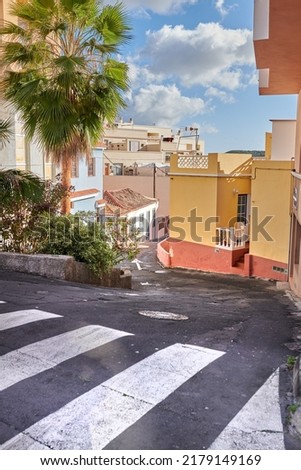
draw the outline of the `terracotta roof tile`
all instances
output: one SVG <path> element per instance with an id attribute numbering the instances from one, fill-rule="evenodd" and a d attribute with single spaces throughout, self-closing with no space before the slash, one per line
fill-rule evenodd
<path id="1" fill-rule="evenodd" d="M 147 206 L 153 203 L 157 202 L 157 199 L 148 197 L 141 194 L 129 188 L 113 190 L 105 190 L 103 196 L 107 203 L 111 205 L 119 208 L 124 213 L 133 211 Z"/>
<path id="2" fill-rule="evenodd" d="M 106 200 L 104 199 L 100 199 L 95 202 L 99 205 L 106 205 Z"/>

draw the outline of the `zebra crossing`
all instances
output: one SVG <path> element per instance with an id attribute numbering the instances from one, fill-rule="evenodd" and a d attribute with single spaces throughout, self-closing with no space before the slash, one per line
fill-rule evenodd
<path id="1" fill-rule="evenodd" d="M 188 344 L 176 343 L 155 352 L 84 393 L 35 423 L 1 445 L 0 449 L 36 449 L 40 450 L 59 449 L 103 449 L 114 439 L 133 425 L 194 376 L 225 354 L 224 352 Z M 0 356 L 0 390 L 2 391 L 79 355 L 132 334 L 98 325 L 88 325 L 28 345 Z M 267 430 L 266 448 L 284 449 L 282 427 L 277 394 L 278 390 L 279 375 L 275 373 L 261 388 L 229 424 L 212 444 L 211 449 L 233 449 L 237 448 L 248 449 L 250 444 L 262 446 L 262 434 L 256 435 L 256 425 L 247 425 L 256 409 L 260 408 L 258 428 Z M 56 322 L 61 316 L 38 310 L 27 310 L 0 314 L 0 331 L 22 326 L 27 323 L 48 319 Z M 265 403 L 264 396 L 267 390 L 273 397 L 268 408 L 264 409 Z M 269 416 L 273 416 L 271 424 Z"/>

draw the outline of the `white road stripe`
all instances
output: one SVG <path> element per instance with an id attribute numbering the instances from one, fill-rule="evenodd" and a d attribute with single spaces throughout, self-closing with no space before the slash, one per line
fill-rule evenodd
<path id="1" fill-rule="evenodd" d="M 122 372 L 69 403 L 57 411 L 38 422 L 14 438 L 6 442 L 0 449 L 32 449 L 37 448 L 66 449 L 102 449 L 112 440 L 143 416 L 189 379 L 213 361 L 222 356 L 223 352 L 208 349 L 189 345 L 176 344 L 157 352 Z"/>
<path id="2" fill-rule="evenodd" d="M 62 315 L 58 315 L 44 311 L 36 309 L 31 309 L 29 310 L 25 310 L 10 312 L 8 313 L 0 314 L 0 331 L 1 331 L 26 324 L 41 320 L 44 320 L 52 318 L 58 318 Z"/>
<path id="3" fill-rule="evenodd" d="M 20 349 L 6 354 L 0 357 L 0 391 L 22 380 L 54 367 L 60 363 L 76 356 L 105 344 L 118 338 L 132 334 L 96 325 L 89 325 L 79 329 L 65 333 L 31 344 Z"/>
<path id="4" fill-rule="evenodd" d="M 213 450 L 275 450 L 285 450 L 283 434 L 283 429 L 279 401 L 279 370 L 277 370 L 251 398 L 247 403 L 222 432 L 209 448 Z"/>

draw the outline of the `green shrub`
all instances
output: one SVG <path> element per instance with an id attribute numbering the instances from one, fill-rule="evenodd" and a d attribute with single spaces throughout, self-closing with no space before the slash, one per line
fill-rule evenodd
<path id="1" fill-rule="evenodd" d="M 0 172 L 0 198 L 2 202 L 0 209 L 0 241 L 2 251 L 7 251 L 21 253 L 41 253 L 73 256 L 75 260 L 86 263 L 95 274 L 99 276 L 111 269 L 122 260 L 128 258 L 132 259 L 138 254 L 138 232 L 132 229 L 126 220 L 117 219 L 101 224 L 96 221 L 95 213 L 79 213 L 75 215 L 61 216 L 59 212 L 62 201 L 73 188 L 66 189 L 61 183 L 58 176 L 56 183 L 41 180 L 31 173 L 18 170 L 7 170 Z"/>
<path id="2" fill-rule="evenodd" d="M 34 238 L 39 240 L 36 249 L 39 253 L 73 256 L 77 261 L 87 263 L 92 271 L 97 275 L 107 272 L 120 261 L 120 251 L 112 248 L 109 244 L 107 236 L 101 226 L 96 222 L 84 222 L 81 217 L 75 215 L 61 216 L 44 214 L 40 219 L 39 224 L 35 229 Z"/>

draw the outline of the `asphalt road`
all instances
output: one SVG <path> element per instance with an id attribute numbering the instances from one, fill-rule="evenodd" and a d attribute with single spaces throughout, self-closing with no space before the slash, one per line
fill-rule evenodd
<path id="1" fill-rule="evenodd" d="M 163 270 L 153 257 L 153 250 L 143 249 L 138 263 L 130 263 L 133 270 L 133 290 L 104 289 L 45 279 L 29 275 L 0 271 L 0 390 L 0 448 L 23 449 L 33 448 L 48 449 L 210 449 L 301 449 L 301 442 L 287 434 L 288 405 L 291 399 L 291 372 L 287 371 L 286 363 L 300 318 L 293 315 L 295 307 L 289 297 L 272 282 L 181 271 Z M 187 316 L 186 320 L 154 318 L 139 314 L 149 312 L 166 312 Z"/>

